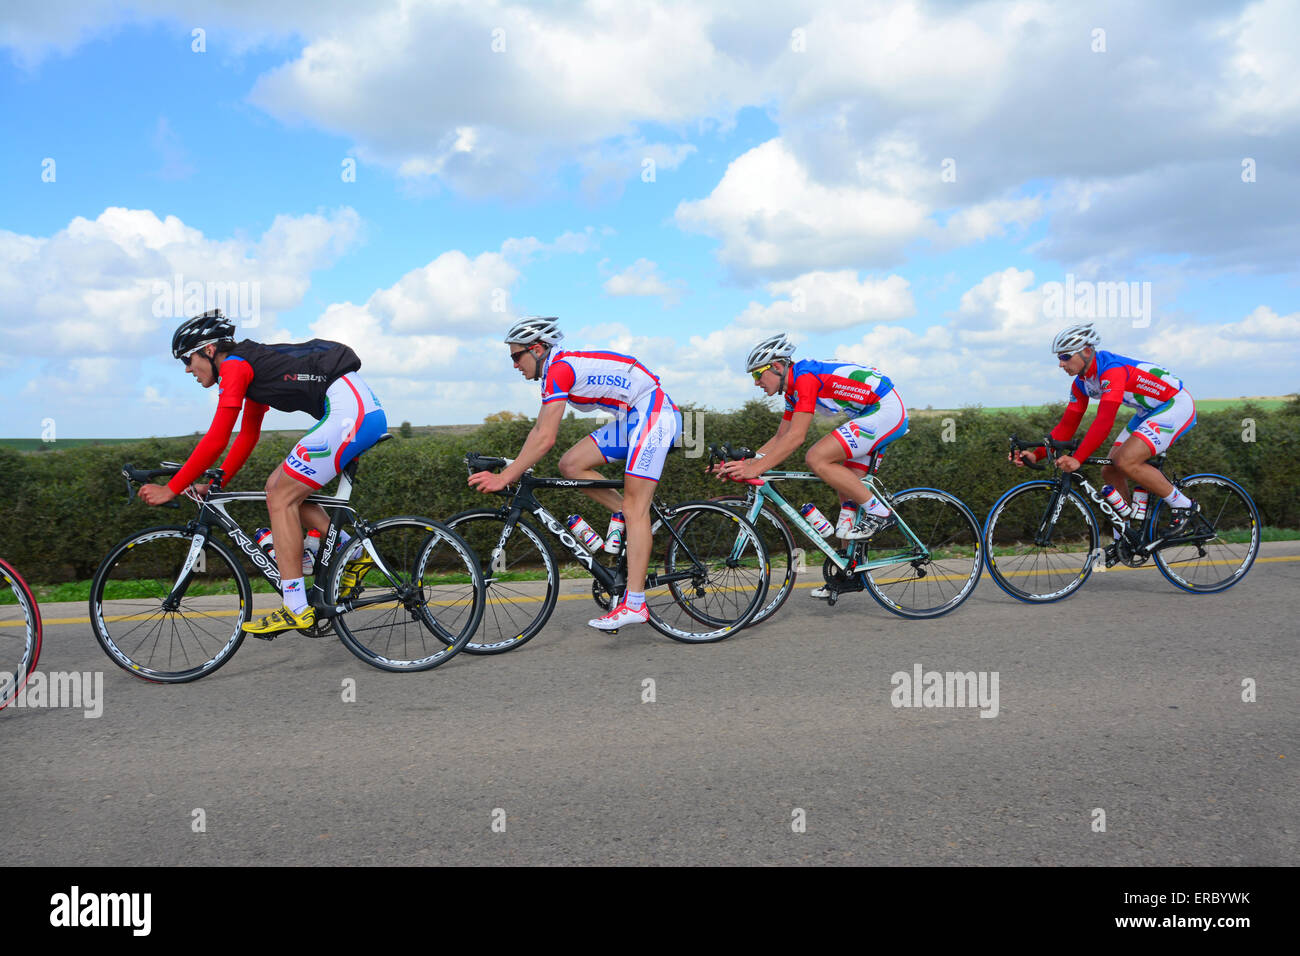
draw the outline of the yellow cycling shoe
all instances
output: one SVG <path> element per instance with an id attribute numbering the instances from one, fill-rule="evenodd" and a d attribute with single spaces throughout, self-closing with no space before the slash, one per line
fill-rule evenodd
<path id="1" fill-rule="evenodd" d="M 315 626 L 315 609 L 309 606 L 299 615 L 295 615 L 286 607 L 282 607 L 257 620 L 245 623 L 242 628 L 244 632 L 269 639 L 270 636 L 281 632 Z"/>
<path id="2" fill-rule="evenodd" d="M 375 567 L 375 563 L 368 555 L 364 555 L 347 563 L 340 580 L 340 600 L 344 600 L 352 596 L 359 587 L 362 580 L 371 569 Z"/>

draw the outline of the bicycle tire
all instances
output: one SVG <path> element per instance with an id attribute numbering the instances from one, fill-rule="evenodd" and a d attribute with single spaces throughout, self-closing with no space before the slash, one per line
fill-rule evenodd
<path id="1" fill-rule="evenodd" d="M 699 566 L 700 572 L 687 587 L 677 580 L 651 589 L 647 580 L 646 603 L 650 625 L 660 633 L 682 643 L 700 644 L 721 641 L 747 626 L 760 607 L 768 588 L 770 569 L 766 549 L 756 528 L 732 508 L 706 501 L 694 501 L 675 506 L 667 516 L 683 541 L 669 534 L 664 545 L 662 573 L 672 574 Z M 708 630 L 691 629 L 690 622 Z M 655 572 L 652 549 L 651 573 Z"/>
<path id="2" fill-rule="evenodd" d="M 463 536 L 478 556 L 487 588 L 487 601 L 480 630 L 464 647 L 466 653 L 484 655 L 504 653 L 520 647 L 541 631 L 551 617 L 557 602 L 560 582 L 558 566 L 548 543 L 533 523 L 520 516 L 503 552 L 496 553 L 508 512 L 501 509 L 472 509 L 453 516 L 445 523 Z M 533 572 L 539 567 L 546 572 L 544 585 L 538 594 L 520 575 Z"/>
<path id="3" fill-rule="evenodd" d="M 1056 485 L 1054 481 L 1038 480 L 1021 484 L 1007 491 L 992 507 L 983 527 L 984 559 L 990 575 L 1003 592 L 1026 603 L 1050 603 L 1067 597 L 1080 587 L 1091 574 L 1098 554 L 1100 532 L 1094 513 L 1078 490 L 1071 487 L 1056 519 L 1054 535 L 1061 532 L 1061 519 L 1067 520 L 1059 548 L 1039 548 L 1034 542 L 1038 527 L 1045 518 L 1051 494 Z M 1043 585 L 1031 591 L 1017 585 L 1016 578 L 1027 578 L 1026 583 Z M 1009 553 L 997 554 L 1001 549 Z"/>
<path id="4" fill-rule="evenodd" d="M 952 494 L 934 488 L 911 488 L 892 496 L 890 504 L 930 553 L 930 557 L 864 571 L 861 579 L 866 589 L 881 606 L 902 617 L 912 619 L 936 618 L 954 610 L 968 599 L 978 585 L 983 563 L 982 530 L 979 522 L 964 503 Z M 915 547 L 911 540 L 895 525 L 868 539 L 865 551 L 869 559 L 876 552 L 912 553 Z M 906 567 L 913 569 L 911 575 L 901 569 Z"/>
<path id="5" fill-rule="evenodd" d="M 11 565 L 0 558 L 0 594 L 9 589 L 14 595 L 14 603 L 0 602 L 0 711 L 15 699 L 36 667 L 39 659 L 42 639 L 42 627 L 39 606 L 29 586 Z"/>
<path id="6" fill-rule="evenodd" d="M 746 626 L 752 627 L 772 617 L 784 604 L 793 592 L 799 571 L 795 556 L 796 547 L 793 535 L 782 516 L 771 509 L 765 503 L 757 516 L 760 520 L 755 523 L 767 549 L 770 566 L 769 586 L 763 605 Z M 748 499 L 743 495 L 716 496 L 711 501 L 739 509 L 743 515 L 747 512 Z M 779 587 L 772 587 L 779 581 Z"/>
<path id="7" fill-rule="evenodd" d="M 251 584 L 233 551 L 211 536 L 203 542 L 203 570 L 192 569 L 181 604 L 171 611 L 163 605 L 187 557 L 196 534 L 181 526 L 159 526 L 133 533 L 113 546 L 100 564 L 91 583 L 89 610 L 94 636 L 109 658 L 133 676 L 155 683 L 185 683 L 210 675 L 229 661 L 244 640 L 243 624 L 248 620 L 252 606 Z M 235 593 L 190 594 L 196 583 L 204 590 L 228 591 L 232 584 Z M 113 615 L 106 612 L 105 601 L 113 601 Z M 120 590 L 132 596 L 105 595 Z M 232 617 L 234 626 L 227 627 L 224 619 Z"/>
<path id="8" fill-rule="evenodd" d="M 1194 523 L 1204 521 L 1217 535 L 1209 541 L 1185 545 L 1164 545 L 1153 553 L 1154 562 L 1166 579 L 1183 591 L 1202 594 L 1222 592 L 1242 580 L 1258 556 L 1261 538 L 1261 522 L 1257 508 L 1248 493 L 1235 482 L 1223 476 L 1208 473 L 1189 476 L 1174 483 L 1177 488 L 1196 500 L 1202 511 Z M 1169 506 L 1161 499 L 1157 499 L 1147 526 L 1149 541 L 1158 538 L 1162 512 L 1169 513 Z M 1200 570 L 1213 574 L 1215 568 L 1222 568 L 1228 574 L 1205 582 L 1193 580 L 1188 576 Z M 1244 536 L 1246 540 L 1239 543 L 1228 539 Z"/>
<path id="9" fill-rule="evenodd" d="M 331 567 L 325 592 L 331 604 L 343 604 L 363 598 L 384 600 L 353 608 L 331 619 L 342 643 L 362 661 L 388 672 L 420 672 L 439 667 L 454 657 L 472 637 L 482 618 L 486 588 L 477 556 L 457 533 L 440 522 L 416 516 L 401 516 L 374 522 L 368 534 L 350 539 L 344 553 L 351 554 L 358 543 L 368 542 L 396 578 L 389 578 L 374 565 L 346 595 L 340 595 L 348 561 L 342 557 Z"/>

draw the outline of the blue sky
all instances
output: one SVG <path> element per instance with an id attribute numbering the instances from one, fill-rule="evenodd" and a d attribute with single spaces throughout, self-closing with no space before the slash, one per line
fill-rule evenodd
<path id="1" fill-rule="evenodd" d="M 1067 385 L 1047 351 L 1060 319 L 1043 306 L 1050 282 L 1127 283 L 1151 296 L 1094 314 L 1109 348 L 1169 366 L 1202 398 L 1294 392 L 1299 354 L 1300 58 L 1292 49 L 1300 18 L 1288 3 L 1093 5 L 1085 12 L 1040 3 L 755 4 L 741 17 L 722 4 L 567 5 L 272 2 L 257 7 L 205 1 L 7 5 L 0 19 L 0 400 L 9 436 L 103 437 L 185 433 L 206 428 L 215 403 L 167 354 L 177 317 L 157 303 L 175 279 L 257 291 L 257 313 L 240 316 L 246 335 L 268 342 L 333 337 L 352 344 L 393 422 L 467 423 L 504 408 L 534 414 L 538 395 L 511 368 L 499 335 L 518 314 L 560 315 L 572 344 L 630 351 L 659 373 L 676 401 L 729 409 L 756 395 L 741 364 L 753 340 L 786 328 L 804 357 L 872 363 L 893 377 L 910 405 L 1014 404 L 1062 399 Z M 310 424 L 272 413 L 271 428 Z"/>

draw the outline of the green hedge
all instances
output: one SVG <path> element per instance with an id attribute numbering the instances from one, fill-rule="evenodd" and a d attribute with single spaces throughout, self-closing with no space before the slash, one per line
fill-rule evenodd
<path id="1" fill-rule="evenodd" d="M 152 439 L 124 445 L 85 447 L 34 454 L 0 448 L 0 551 L 29 581 L 47 583 L 90 578 L 107 549 L 121 537 L 149 525 L 183 523 L 195 513 L 193 504 L 181 498 L 181 509 L 150 509 L 137 500 L 128 506 L 120 466 L 128 461 L 139 467 L 155 467 L 160 460 L 183 461 L 194 448 L 194 437 L 179 439 Z M 880 476 L 893 491 L 915 485 L 938 486 L 961 496 L 981 521 L 1000 493 L 1026 476 L 1005 463 L 1006 439 L 1012 432 L 1026 439 L 1042 435 L 1059 420 L 1062 405 L 1027 414 L 965 410 L 950 418 L 913 416 L 909 433 L 891 446 Z M 1241 483 L 1255 499 L 1266 525 L 1300 528 L 1300 399 L 1273 411 L 1247 405 L 1235 410 L 1204 414 L 1175 447 L 1169 463 L 1178 474 L 1207 471 L 1225 474 Z M 487 423 L 471 435 L 397 438 L 364 455 L 353 501 L 371 518 L 414 513 L 441 519 L 461 510 L 497 502 L 468 488 L 463 456 L 470 451 L 513 457 L 531 428 L 531 421 Z M 729 414 L 688 408 L 690 438 L 758 447 L 773 434 L 780 416 L 757 400 Z M 705 460 L 678 450 L 669 456 L 660 492 L 662 500 L 672 502 L 737 492 L 739 486 L 720 483 L 704 473 Z M 265 439 L 236 479 L 236 488 L 257 488 L 288 451 L 286 442 Z M 601 532 L 608 517 L 598 505 L 576 492 L 555 490 L 541 493 L 544 505 L 559 517 L 578 511 Z M 558 475 L 558 455 L 593 430 L 591 419 L 565 418 L 555 449 L 538 466 L 538 474 Z M 833 520 L 837 502 L 823 484 L 787 485 L 784 492 L 795 504 L 811 499 Z M 267 524 L 266 511 L 255 504 L 230 509 L 247 530 Z M 817 418 L 809 445 L 835 424 Z M 1246 418 L 1254 420 L 1255 442 L 1242 440 Z M 802 451 L 786 464 L 793 469 L 803 469 Z"/>

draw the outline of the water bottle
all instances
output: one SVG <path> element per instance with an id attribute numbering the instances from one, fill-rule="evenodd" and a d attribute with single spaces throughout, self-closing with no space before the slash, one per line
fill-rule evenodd
<path id="1" fill-rule="evenodd" d="M 603 546 L 603 540 L 579 515 L 575 514 L 568 516 L 566 523 L 576 538 L 582 542 L 589 550 L 594 552 Z"/>
<path id="2" fill-rule="evenodd" d="M 304 576 L 313 575 L 316 556 L 319 550 L 321 539 L 321 533 L 315 529 L 311 529 L 304 540 L 303 567 Z"/>
<path id="3" fill-rule="evenodd" d="M 615 512 L 611 517 L 603 549 L 608 553 L 616 555 L 620 553 L 622 549 L 625 535 L 625 522 L 622 512 Z"/>
<path id="4" fill-rule="evenodd" d="M 818 533 L 824 537 L 830 536 L 834 532 L 834 528 L 830 523 L 812 503 L 805 503 L 800 510 L 801 515 L 809 522 Z"/>
<path id="5" fill-rule="evenodd" d="M 1108 484 L 1103 486 L 1103 496 L 1120 517 L 1128 517 L 1130 513 L 1129 505 L 1125 502 L 1121 494 L 1112 486 Z"/>
<path id="6" fill-rule="evenodd" d="M 265 551 L 272 562 L 275 562 L 275 550 L 273 544 L 272 534 L 269 528 L 257 528 L 254 534 L 255 543 Z"/>
<path id="7" fill-rule="evenodd" d="M 1146 516 L 1149 498 L 1149 494 L 1146 489 L 1139 487 L 1134 490 L 1131 503 L 1132 511 L 1132 520 L 1137 521 L 1143 520 Z"/>
<path id="8" fill-rule="evenodd" d="M 858 507 L 856 503 L 851 501 L 844 501 L 841 506 L 836 525 L 835 531 L 835 535 L 840 538 L 845 538 L 852 527 L 856 517 Z"/>

